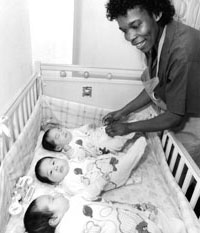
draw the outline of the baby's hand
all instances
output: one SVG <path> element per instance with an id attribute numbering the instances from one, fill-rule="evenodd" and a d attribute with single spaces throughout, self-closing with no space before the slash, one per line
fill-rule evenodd
<path id="1" fill-rule="evenodd" d="M 73 148 L 71 146 L 67 144 L 68 145 L 65 145 L 63 149 L 64 149 L 64 152 L 67 152 Z"/>
<path id="2" fill-rule="evenodd" d="M 95 123 L 92 123 L 88 125 L 88 128 L 91 129 L 95 130 L 97 127 Z"/>

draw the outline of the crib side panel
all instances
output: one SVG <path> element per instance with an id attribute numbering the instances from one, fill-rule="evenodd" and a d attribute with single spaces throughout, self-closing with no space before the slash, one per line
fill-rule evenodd
<path id="1" fill-rule="evenodd" d="M 52 97 L 59 98 L 83 104 L 90 105 L 102 108 L 113 109 L 118 109 L 122 107 L 134 98 L 140 93 L 143 88 L 140 80 L 141 70 L 127 70 L 107 68 L 92 68 L 77 66 L 69 65 L 71 66 L 63 65 L 53 65 L 41 64 L 41 75 L 44 82 L 43 89 L 44 94 Z"/>
<path id="2" fill-rule="evenodd" d="M 4 114 L 1 118 L 1 126 L 3 127 L 2 134 L 0 138 L 1 145 L 0 161 L 0 165 L 1 163 L 5 157 L 6 153 L 9 152 L 10 149 L 17 139 L 21 133 L 32 113 L 34 108 L 39 100 L 40 93 L 41 87 L 40 80 L 35 73 L 31 80 L 23 90 L 18 97 L 10 107 Z"/>
<path id="3" fill-rule="evenodd" d="M 40 87 L 39 80 L 35 75 L 30 82 L 21 93 L 19 96 L 5 114 L 3 118 L 2 124 L 5 129 L 3 132 L 3 153 L 1 153 L 0 170 L 0 228 L 1 233 L 5 232 L 5 228 L 10 216 L 8 211 L 11 201 L 13 194 L 13 189 L 19 177 L 24 175 L 31 161 L 33 156 L 33 152 L 36 144 L 40 129 L 41 117 L 41 108 Z"/>
<path id="4" fill-rule="evenodd" d="M 172 132 L 164 132 L 162 136 L 162 143 L 166 158 L 166 160 L 168 164 L 172 174 L 174 177 L 177 183 L 188 200 L 191 206 L 199 219 L 200 221 L 200 212 L 199 208 L 200 204 L 200 173 L 199 169 L 188 153 L 182 145 L 175 137 Z"/>

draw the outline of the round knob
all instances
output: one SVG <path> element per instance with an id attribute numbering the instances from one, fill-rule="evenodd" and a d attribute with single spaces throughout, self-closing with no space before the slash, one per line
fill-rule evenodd
<path id="1" fill-rule="evenodd" d="M 108 73 L 107 76 L 108 79 L 112 79 L 112 73 Z"/>
<path id="2" fill-rule="evenodd" d="M 63 71 L 60 71 L 60 77 L 64 77 L 63 78 L 67 76 L 67 74 L 65 70 L 61 70 Z"/>
<path id="3" fill-rule="evenodd" d="M 90 74 L 88 73 L 90 72 L 86 71 L 84 73 L 84 78 L 88 78 Z"/>

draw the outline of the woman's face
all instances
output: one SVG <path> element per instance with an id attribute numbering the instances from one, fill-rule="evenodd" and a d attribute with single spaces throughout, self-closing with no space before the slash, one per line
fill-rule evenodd
<path id="1" fill-rule="evenodd" d="M 127 15 L 125 16 L 119 16 L 117 19 L 117 23 L 118 21 L 119 28 L 124 34 L 126 40 L 131 42 L 132 45 L 137 47 L 140 50 L 145 53 L 149 51 L 154 45 L 156 41 L 158 33 L 158 25 L 157 23 L 158 19 L 155 15 L 151 16 L 149 14 L 145 9 L 142 9 L 138 7 L 133 8 L 135 9 L 131 9 L 127 11 Z"/>

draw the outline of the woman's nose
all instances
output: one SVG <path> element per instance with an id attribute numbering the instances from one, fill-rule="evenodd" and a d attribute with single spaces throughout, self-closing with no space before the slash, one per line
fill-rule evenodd
<path id="1" fill-rule="evenodd" d="M 136 37 L 136 33 L 135 30 L 131 29 L 130 29 L 126 32 L 125 37 L 126 40 L 131 42 L 134 41 L 137 36 Z"/>

